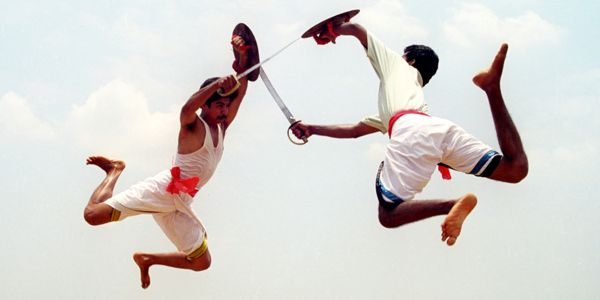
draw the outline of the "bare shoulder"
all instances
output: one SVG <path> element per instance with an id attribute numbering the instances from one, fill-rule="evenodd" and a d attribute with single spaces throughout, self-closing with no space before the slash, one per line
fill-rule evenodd
<path id="1" fill-rule="evenodd" d="M 182 124 L 180 128 L 178 140 L 178 153 L 183 154 L 190 153 L 195 151 L 203 146 L 204 140 L 206 134 L 206 130 L 202 123 L 202 121 L 197 117 L 195 121 L 186 125 Z"/>
<path id="2" fill-rule="evenodd" d="M 182 123 L 180 126 L 179 139 L 185 138 L 191 136 L 204 136 L 206 131 L 204 126 L 203 126 L 202 122 L 198 116 L 196 116 L 196 117 L 193 122 L 192 122 L 185 124 Z"/>

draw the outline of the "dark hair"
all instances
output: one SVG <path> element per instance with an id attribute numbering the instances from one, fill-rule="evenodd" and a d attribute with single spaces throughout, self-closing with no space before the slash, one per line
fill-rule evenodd
<path id="1" fill-rule="evenodd" d="M 238 93 L 236 90 L 234 93 L 228 96 L 222 96 L 215 92 L 207 99 L 206 104 L 207 105 L 209 106 L 214 102 L 220 99 L 225 98 L 230 99 L 228 100 L 232 101 L 237 97 Z M 219 77 L 213 77 L 205 80 L 202 84 L 200 88 L 201 89 L 209 85 L 215 81 L 219 79 Z"/>
<path id="2" fill-rule="evenodd" d="M 423 80 L 423 85 L 426 85 L 436 72 L 438 68 L 439 59 L 437 55 L 430 47 L 422 45 L 410 45 L 404 49 L 404 55 L 406 56 L 406 60 L 409 61 L 413 60 L 416 62 L 412 65 L 419 71 Z"/>

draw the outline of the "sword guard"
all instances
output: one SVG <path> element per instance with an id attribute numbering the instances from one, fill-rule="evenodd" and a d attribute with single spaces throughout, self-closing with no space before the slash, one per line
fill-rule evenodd
<path id="1" fill-rule="evenodd" d="M 231 95 L 236 91 L 238 90 L 241 85 L 237 77 L 235 77 L 236 81 L 236 85 L 232 87 L 229 91 L 224 91 L 223 88 L 219 88 L 217 91 L 218 94 L 223 97 L 227 97 Z"/>
<path id="2" fill-rule="evenodd" d="M 308 138 L 304 137 L 304 136 L 299 140 L 295 138 L 292 138 L 293 133 L 291 134 L 290 134 L 292 130 L 291 130 L 293 126 L 300 122 L 301 122 L 301 120 L 297 120 L 292 123 L 291 124 L 288 128 L 287 132 L 288 138 L 293 144 L 298 145 L 303 145 L 307 143 L 308 143 Z"/>

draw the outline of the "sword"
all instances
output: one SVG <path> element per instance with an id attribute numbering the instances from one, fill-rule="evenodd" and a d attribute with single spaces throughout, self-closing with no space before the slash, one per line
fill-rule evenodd
<path id="1" fill-rule="evenodd" d="M 236 76 L 238 80 L 246 76 L 253 71 L 258 68 L 262 65 L 266 63 L 270 60 L 289 47 L 301 38 L 302 37 L 299 37 L 288 44 L 267 58 L 251 67 L 242 73 Z"/>
<path id="2" fill-rule="evenodd" d="M 267 89 L 290 124 L 287 131 L 288 139 L 293 143 L 297 145 L 303 145 L 307 143 L 308 139 L 303 136 L 301 142 L 296 141 L 290 136 L 291 128 L 297 123 L 301 120 L 296 120 L 283 101 L 273 86 L 271 82 L 265 72 L 263 67 L 262 69 L 261 67 L 259 75 L 265 85 Z"/>
<path id="3" fill-rule="evenodd" d="M 254 65 L 245 71 L 235 76 L 236 80 L 236 81 L 244 77 L 245 77 L 253 71 L 260 67 L 289 47 L 297 41 L 301 39 L 303 37 L 298 37 L 298 38 L 292 41 L 283 47 L 267 58 L 260 62 Z M 218 90 L 219 95 L 224 97 L 228 96 L 232 94 L 240 87 L 240 83 L 238 81 L 237 84 L 230 90 L 225 92 L 225 91 Z"/>

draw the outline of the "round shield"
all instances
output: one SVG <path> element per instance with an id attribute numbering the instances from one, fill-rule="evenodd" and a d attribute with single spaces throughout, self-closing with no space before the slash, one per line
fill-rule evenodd
<path id="1" fill-rule="evenodd" d="M 233 31 L 233 35 L 237 35 L 241 37 L 249 48 L 247 50 L 248 60 L 247 65 L 242 68 L 245 70 L 259 63 L 260 62 L 259 51 L 257 43 L 255 38 L 252 32 L 248 26 L 244 23 L 240 23 L 235 26 Z M 248 80 L 253 81 L 257 80 L 259 74 L 260 68 L 256 69 L 247 75 Z M 234 50 L 235 61 L 239 61 L 239 54 Z"/>
<path id="2" fill-rule="evenodd" d="M 359 8 L 354 10 L 351 10 L 334 16 L 324 20 L 307 30 L 302 36 L 302 38 L 309 38 L 319 34 L 323 32 L 327 31 L 327 25 L 330 21 L 334 27 L 338 26 L 349 21 L 349 20 L 360 12 Z"/>

